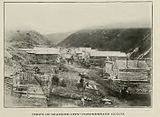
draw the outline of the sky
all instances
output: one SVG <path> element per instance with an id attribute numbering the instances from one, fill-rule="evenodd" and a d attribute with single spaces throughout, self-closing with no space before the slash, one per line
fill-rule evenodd
<path id="1" fill-rule="evenodd" d="M 151 3 L 147 2 L 146 3 L 142 3 L 138 2 L 140 3 L 5 3 L 5 29 L 8 30 L 15 30 L 20 29 L 35 30 L 41 33 L 42 34 L 55 33 L 68 32 L 82 29 L 90 27 L 103 26 L 119 27 L 125 28 L 126 27 L 151 27 L 152 7 Z"/>

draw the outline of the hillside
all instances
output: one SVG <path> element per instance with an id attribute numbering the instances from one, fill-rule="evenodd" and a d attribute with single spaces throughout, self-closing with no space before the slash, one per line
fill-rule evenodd
<path id="1" fill-rule="evenodd" d="M 54 33 L 45 35 L 46 38 L 50 41 L 52 46 L 54 46 L 61 42 L 62 41 L 66 38 L 71 34 L 71 32 L 68 32 L 64 33 Z"/>
<path id="2" fill-rule="evenodd" d="M 136 57 L 138 56 L 149 49 L 151 46 L 151 29 L 147 28 L 130 28 L 126 29 L 127 28 L 123 29 L 89 29 L 81 30 L 77 32 L 72 34 L 63 41 L 58 44 L 58 46 L 69 47 L 88 47 L 95 48 L 100 50 L 117 51 L 122 51 L 127 53 L 132 51 L 136 48 L 138 47 L 139 48 L 138 52 L 136 52 L 137 54 L 134 53 L 134 57 Z"/>
<path id="3" fill-rule="evenodd" d="M 11 46 L 17 48 L 32 48 L 36 46 L 50 46 L 50 41 L 44 36 L 37 32 L 32 30 L 30 31 L 22 31 L 18 30 L 16 31 L 12 31 L 6 32 L 5 39 L 5 41 L 7 46 Z"/>
<path id="4" fill-rule="evenodd" d="M 12 73 L 12 75 L 19 69 L 23 67 L 28 64 L 29 60 L 30 60 L 34 59 L 29 56 L 26 56 L 27 53 L 20 51 L 19 48 L 32 48 L 36 46 L 47 46 L 47 47 L 51 46 L 49 41 L 42 35 L 35 31 L 22 31 L 18 30 L 16 31 L 6 31 L 5 38 L 5 54 L 4 58 L 5 66 L 5 76 L 10 76 Z"/>

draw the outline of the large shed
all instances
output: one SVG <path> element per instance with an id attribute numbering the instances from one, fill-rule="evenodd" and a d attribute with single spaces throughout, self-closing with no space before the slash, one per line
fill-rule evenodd
<path id="1" fill-rule="evenodd" d="M 123 52 L 117 51 L 103 51 L 94 50 L 90 51 L 90 57 L 93 58 L 108 58 L 106 57 L 115 58 L 127 58 L 127 54 Z"/>
<path id="2" fill-rule="evenodd" d="M 58 55 L 60 55 L 60 49 L 58 48 L 38 48 L 36 47 L 32 49 L 20 49 L 24 51 L 25 51 L 36 60 L 33 60 L 37 62 L 35 63 L 51 63 L 55 62 L 56 58 L 57 60 Z"/>

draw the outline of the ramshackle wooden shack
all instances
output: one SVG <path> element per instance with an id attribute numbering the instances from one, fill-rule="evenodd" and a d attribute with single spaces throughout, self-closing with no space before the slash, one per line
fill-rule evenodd
<path id="1" fill-rule="evenodd" d="M 150 80 L 149 73 L 150 75 L 150 69 L 147 64 L 145 60 L 117 60 L 115 61 L 106 61 L 105 68 L 105 72 L 109 74 L 110 74 L 111 78 L 114 80 L 129 81 L 133 82 L 135 81 L 139 82 L 146 81 Z"/>
<path id="2" fill-rule="evenodd" d="M 145 97 L 150 98 L 151 88 L 152 79 L 151 74 L 151 70 L 148 66 L 145 60 L 117 60 L 114 62 L 106 62 L 105 70 L 107 74 L 110 74 L 109 79 L 103 79 L 105 80 L 104 82 L 110 89 L 118 94 L 122 95 L 121 92 L 124 88 L 128 92 L 126 98 L 131 98 L 136 96 L 137 97 Z"/>

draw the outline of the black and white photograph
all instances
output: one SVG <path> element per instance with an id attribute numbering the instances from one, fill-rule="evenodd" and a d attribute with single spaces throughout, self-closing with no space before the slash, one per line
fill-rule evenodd
<path id="1" fill-rule="evenodd" d="M 117 2 L 35 2 L 5 2 L 4 5 L 4 84 L 3 88 L 4 92 L 4 107 L 7 108 L 152 108 L 153 78 L 153 63 L 152 65 L 153 56 L 152 52 L 153 48 L 152 44 L 153 42 L 152 35 L 153 25 L 152 20 L 153 16 L 152 2 L 122 2 Z"/>

